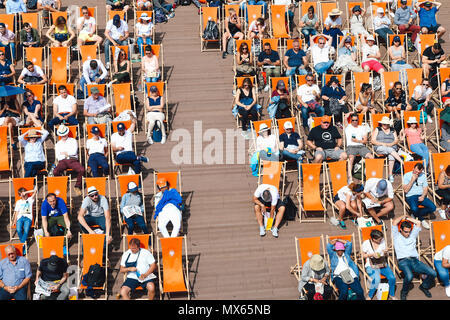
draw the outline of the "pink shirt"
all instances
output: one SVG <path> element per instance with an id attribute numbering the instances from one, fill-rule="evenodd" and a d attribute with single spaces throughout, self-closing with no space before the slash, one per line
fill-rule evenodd
<path id="1" fill-rule="evenodd" d="M 142 60 L 144 71 L 146 75 L 150 74 L 152 72 L 157 72 L 159 71 L 159 67 L 158 58 L 154 54 L 151 58 L 149 58 L 146 56 L 144 56 Z"/>
<path id="2" fill-rule="evenodd" d="M 418 143 L 422 143 L 421 134 L 422 132 L 420 128 L 416 129 L 418 130 L 413 130 L 409 128 L 407 128 L 406 130 L 405 128 L 405 133 L 408 140 L 409 145 L 418 144 Z"/>

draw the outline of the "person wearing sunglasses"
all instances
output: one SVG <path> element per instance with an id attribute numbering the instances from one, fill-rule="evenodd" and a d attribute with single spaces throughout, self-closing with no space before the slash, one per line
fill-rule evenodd
<path id="1" fill-rule="evenodd" d="M 95 234 L 96 233 L 105 234 L 107 242 L 111 243 L 112 239 L 111 234 L 111 219 L 110 210 L 109 206 L 108 201 L 105 196 L 99 194 L 99 193 L 95 186 L 90 186 L 87 191 L 87 197 L 85 197 L 83 201 L 80 209 L 78 213 L 78 221 L 81 229 L 83 233 Z M 95 225 L 99 227 L 94 230 Z"/>
<path id="2" fill-rule="evenodd" d="M 11 78 L 15 75 L 15 71 L 14 66 L 6 57 L 5 53 L 2 51 L 0 51 L 0 85 L 2 86 L 7 84 L 13 82 L 13 78 Z"/>
<path id="3" fill-rule="evenodd" d="M 323 75 L 322 80 L 323 84 L 325 79 L 324 79 L 328 69 L 332 67 L 334 63 L 334 60 L 330 59 L 330 51 L 332 44 L 333 39 L 331 36 L 321 34 L 310 37 L 310 53 L 313 61 L 314 69 L 318 74 L 319 76 Z M 317 42 L 315 41 L 317 38 Z"/>
<path id="4" fill-rule="evenodd" d="M 258 57 L 257 66 L 261 68 L 266 74 L 268 79 L 271 77 L 280 77 L 281 73 L 281 62 L 280 58 L 279 53 L 271 48 L 271 44 L 267 42 L 264 44 L 263 49 L 260 53 Z M 267 83 L 263 90 L 267 92 L 270 88 L 269 82 L 267 79 Z M 261 71 L 260 76 L 262 79 Z"/>
<path id="5" fill-rule="evenodd" d="M 17 249 L 11 244 L 5 247 L 5 253 L 7 257 L 0 261 L 0 300 L 27 300 L 27 294 L 28 288 L 32 275 L 31 267 L 29 261 L 23 256 L 17 255 Z"/>
<path id="6" fill-rule="evenodd" d="M 79 34 L 77 41 L 78 47 L 85 44 L 87 42 L 95 42 L 95 45 L 99 46 L 103 39 L 99 36 L 95 34 L 96 30 L 96 21 L 94 17 L 90 16 L 88 7 L 83 5 L 81 9 L 82 11 L 82 16 L 78 18 L 77 23 L 77 30 Z"/>
<path id="7" fill-rule="evenodd" d="M 126 52 L 122 49 L 121 48 L 118 54 L 115 58 L 113 79 L 112 83 L 116 82 L 119 83 L 127 83 L 131 81 L 130 74 L 131 65 Z"/>
<path id="8" fill-rule="evenodd" d="M 407 74 L 404 70 L 414 68 L 406 62 L 406 51 L 404 45 L 402 45 L 400 36 L 397 35 L 393 37 L 391 46 L 389 46 L 388 51 L 389 56 L 392 62 L 391 67 L 392 71 L 402 71 L 400 72 L 402 83 L 406 83 Z M 406 42 L 406 35 L 405 38 Z"/>
<path id="9" fill-rule="evenodd" d="M 242 43 L 237 53 L 236 58 L 236 75 L 237 77 L 248 76 L 252 76 L 256 75 L 256 71 L 254 66 L 254 62 L 252 53 L 250 51 L 247 43 Z"/>
<path id="10" fill-rule="evenodd" d="M 411 111 L 413 107 L 409 103 L 406 98 L 406 93 L 400 81 L 396 81 L 393 86 L 388 92 L 388 97 L 385 102 L 385 106 L 387 111 L 391 112 L 393 119 L 400 120 L 402 115 L 400 114 L 402 110 Z M 394 122 L 394 127 L 398 133 L 396 122 Z"/>
<path id="11" fill-rule="evenodd" d="M 409 102 L 413 110 L 418 110 L 420 109 L 426 112 L 426 120 L 429 124 L 433 122 L 431 116 L 433 112 L 434 106 L 433 102 L 431 102 L 431 98 L 433 91 L 428 78 L 423 78 L 422 83 L 417 85 L 414 89 L 412 96 Z"/>
<path id="12" fill-rule="evenodd" d="M 418 288 L 424 293 L 426 297 L 431 298 L 432 296 L 429 291 L 437 275 L 433 269 L 419 260 L 419 254 L 416 247 L 417 239 L 421 230 L 421 222 L 405 214 L 398 217 L 393 220 L 391 229 L 394 249 L 398 264 L 399 269 L 403 272 L 404 276 L 403 281 L 403 286 L 401 290 L 401 300 L 406 300 L 408 294 L 410 290 L 410 285 L 414 276 L 413 272 L 424 276 L 422 284 Z"/>
<path id="13" fill-rule="evenodd" d="M 286 76 L 289 76 L 290 78 L 292 89 L 296 88 L 295 87 L 295 80 L 294 75 L 298 74 L 299 75 L 304 75 L 308 74 L 306 67 L 308 64 L 308 59 L 306 53 L 302 50 L 300 46 L 300 42 L 298 38 L 293 40 L 291 49 L 287 50 L 283 59 L 283 63 L 286 70 Z"/>
<path id="14" fill-rule="evenodd" d="M 320 102 L 321 97 L 320 96 L 321 91 L 317 84 L 314 83 L 314 74 L 309 74 L 305 77 L 306 83 L 302 85 L 297 88 L 297 101 L 298 103 L 297 108 L 301 110 L 302 124 L 305 130 L 308 130 L 308 118 L 311 113 L 319 117 L 324 115 L 324 109 Z"/>

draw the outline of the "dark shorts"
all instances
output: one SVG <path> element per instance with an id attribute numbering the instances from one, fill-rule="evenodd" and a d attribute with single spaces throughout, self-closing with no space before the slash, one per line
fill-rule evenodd
<path id="1" fill-rule="evenodd" d="M 438 28 L 442 25 L 438 24 L 434 26 L 430 26 L 426 27 L 428 30 L 428 32 L 435 33 L 436 33 L 438 29 Z"/>
<path id="2" fill-rule="evenodd" d="M 147 284 L 150 282 L 154 283 L 156 287 L 156 278 L 143 282 L 141 282 L 135 279 L 128 278 L 127 277 L 125 281 L 122 285 L 122 287 L 124 286 L 128 287 L 132 290 L 134 290 L 139 287 L 143 287 L 141 288 L 145 290 L 147 289 Z"/>
<path id="3" fill-rule="evenodd" d="M 277 212 L 278 211 L 280 207 L 285 206 L 284 202 L 279 199 L 278 200 L 278 201 L 276 205 L 275 211 Z M 267 207 L 269 208 L 271 207 L 271 203 L 268 203 L 264 202 L 262 198 L 261 197 L 257 199 Z"/>

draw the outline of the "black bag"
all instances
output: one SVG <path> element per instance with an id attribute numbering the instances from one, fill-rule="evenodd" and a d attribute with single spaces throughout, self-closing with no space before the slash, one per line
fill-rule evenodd
<path id="1" fill-rule="evenodd" d="M 218 40 L 219 34 L 217 23 L 211 20 L 208 21 L 203 33 L 203 38 L 206 40 Z"/>
<path id="2" fill-rule="evenodd" d="M 181 0 L 180 5 L 183 6 L 189 6 L 191 4 L 191 0 Z"/>
<path id="3" fill-rule="evenodd" d="M 102 287 L 106 279 L 105 271 L 106 270 L 97 263 L 95 264 L 90 266 L 90 267 L 88 271 L 83 277 L 83 284 L 89 287 Z"/>
<path id="4" fill-rule="evenodd" d="M 62 226 L 58 224 L 54 224 L 48 230 L 51 236 L 63 236 L 65 232 L 65 228 Z"/>
<path id="5" fill-rule="evenodd" d="M 285 212 L 283 218 L 288 221 L 295 221 L 297 214 L 297 208 L 292 200 L 290 196 L 286 196 L 283 201 L 285 205 Z"/>
<path id="6" fill-rule="evenodd" d="M 37 9 L 37 0 L 28 0 L 26 4 L 27 9 L 32 10 Z"/>

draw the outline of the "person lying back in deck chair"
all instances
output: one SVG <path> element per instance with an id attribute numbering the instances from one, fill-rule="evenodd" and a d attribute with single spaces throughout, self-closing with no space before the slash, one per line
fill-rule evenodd
<path id="1" fill-rule="evenodd" d="M 271 223 L 269 219 L 275 220 L 273 227 L 271 229 L 272 235 L 276 238 L 278 238 L 278 227 L 282 220 L 285 210 L 285 204 L 281 200 L 277 189 L 275 186 L 267 184 L 261 184 L 255 191 L 253 197 L 254 209 L 257 221 L 259 225 L 260 233 L 259 233 L 261 237 L 266 235 L 263 217 L 267 217 L 268 219 L 267 223 Z M 266 211 L 270 208 L 270 212 Z"/>
<path id="2" fill-rule="evenodd" d="M 182 211 L 181 213 L 182 198 L 178 191 L 174 188 L 170 188 L 169 183 L 166 178 L 162 177 L 157 180 L 157 186 L 160 191 L 155 197 L 155 213 L 154 218 L 159 217 L 158 222 L 158 227 L 162 234 L 164 238 L 169 237 L 177 237 L 181 226 L 182 220 Z M 171 236 L 167 230 L 167 225 L 170 220 L 173 226 Z"/>

